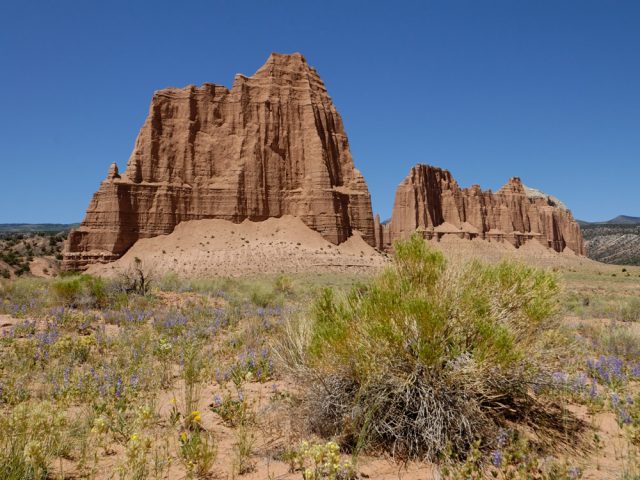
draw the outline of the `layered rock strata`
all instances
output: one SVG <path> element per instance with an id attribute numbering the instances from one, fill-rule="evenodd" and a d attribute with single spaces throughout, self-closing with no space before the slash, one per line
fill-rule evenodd
<path id="1" fill-rule="evenodd" d="M 303 56 L 297 53 L 292 55 L 272 54 L 266 63 L 251 77 L 237 75 L 232 88 L 206 83 L 200 87 L 170 88 L 156 92 L 152 99 L 149 114 L 139 134 L 125 172 L 120 174 L 115 163 L 93 197 L 81 226 L 70 233 L 62 265 L 68 270 L 84 269 L 90 263 L 111 261 L 121 256 L 139 239 L 170 233 L 182 221 L 203 219 L 223 219 L 237 223 L 247 219 L 255 221 L 292 214 L 333 244 L 342 243 L 357 229 L 368 244 L 375 245 L 374 227 L 369 190 L 361 174 L 354 166 L 342 121 L 315 69 L 309 66 Z"/>
<path id="2" fill-rule="evenodd" d="M 417 231 L 429 239 L 438 239 L 445 235 L 454 235 L 468 239 L 479 238 L 491 241 L 508 242 L 517 247 L 528 241 L 535 240 L 560 253 L 567 248 L 580 255 L 585 255 L 585 249 L 580 228 L 569 210 L 558 200 L 537 190 L 525 187 L 519 178 L 515 177 L 497 192 L 484 191 L 477 185 L 462 190 L 449 171 L 428 165 L 418 164 L 412 168 L 409 174 L 397 188 L 391 221 L 386 225 L 380 225 L 378 217 L 375 222 L 375 238 L 379 249 L 388 250 L 394 240 L 406 237 Z"/>

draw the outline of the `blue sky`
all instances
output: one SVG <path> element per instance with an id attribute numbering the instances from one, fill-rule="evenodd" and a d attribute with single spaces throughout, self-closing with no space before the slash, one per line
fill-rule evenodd
<path id="1" fill-rule="evenodd" d="M 345 123 L 356 165 L 364 174 L 372 194 L 374 210 L 384 218 L 390 215 L 396 186 L 415 162 L 429 163 L 449 169 L 463 187 L 476 183 L 497 190 L 511 176 L 521 176 L 525 183 L 560 197 L 580 219 L 601 220 L 621 214 L 640 215 L 640 2 L 574 0 L 364 1 L 132 1 L 1 1 L 0 8 L 0 222 L 80 222 L 91 197 L 113 161 L 124 167 L 146 114 L 153 91 L 166 87 L 213 82 L 230 86 L 235 73 L 253 74 L 272 52 L 302 52 L 321 75 Z"/>

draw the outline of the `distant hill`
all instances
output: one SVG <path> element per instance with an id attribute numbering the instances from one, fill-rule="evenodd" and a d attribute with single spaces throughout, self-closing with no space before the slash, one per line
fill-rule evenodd
<path id="1" fill-rule="evenodd" d="M 590 222 L 582 220 L 576 220 L 580 226 L 590 225 L 601 225 L 605 224 L 612 225 L 640 225 L 640 217 L 637 217 L 625 215 L 620 215 L 608 221 Z"/>
<path id="2" fill-rule="evenodd" d="M 6 224 L 0 224 L 0 233 L 26 233 L 45 232 L 49 233 L 54 232 L 65 232 L 78 226 L 78 223 L 68 224 L 52 224 L 48 223 L 38 224 L 30 224 L 8 223 Z"/>
<path id="3" fill-rule="evenodd" d="M 580 222 L 581 228 L 586 245 L 588 257 L 600 262 L 625 265 L 640 265 L 640 217 L 619 216 L 609 221 L 596 223 Z"/>
<path id="4" fill-rule="evenodd" d="M 620 215 L 604 223 L 610 224 L 623 225 L 640 225 L 640 217 L 636 217 L 624 215 Z"/>

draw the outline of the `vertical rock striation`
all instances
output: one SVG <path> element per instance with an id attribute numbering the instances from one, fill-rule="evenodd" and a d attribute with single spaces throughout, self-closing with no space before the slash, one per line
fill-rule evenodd
<path id="1" fill-rule="evenodd" d="M 544 245 L 559 252 L 567 248 L 580 255 L 586 255 L 580 228 L 569 210 L 558 200 L 539 191 L 524 186 L 519 178 L 515 177 L 497 192 L 484 191 L 477 185 L 462 190 L 449 171 L 428 165 L 418 164 L 412 168 L 409 174 L 397 188 L 392 216 L 390 224 L 381 227 L 377 221 L 376 241 L 378 249 L 388 249 L 395 239 L 406 237 L 416 231 L 422 232 L 425 238 L 438 238 L 446 234 L 453 234 L 463 238 L 480 238 L 492 241 L 506 241 L 517 247 L 530 240 L 538 240 Z"/>
<path id="2" fill-rule="evenodd" d="M 274 53 L 252 77 L 237 75 L 232 88 L 207 83 L 200 87 L 170 88 L 154 93 L 148 116 L 139 134 L 125 172 L 120 174 L 115 163 L 93 197 L 81 226 L 70 233 L 62 265 L 67 269 L 82 269 L 89 263 L 111 261 L 125 253 L 138 239 L 170 233 L 181 221 L 214 218 L 240 222 L 246 219 L 257 221 L 293 214 L 333 244 L 343 243 L 356 229 L 371 246 L 375 241 L 370 195 L 363 177 L 354 166 L 342 121 L 315 69 L 309 66 L 301 54 L 282 55 Z"/>

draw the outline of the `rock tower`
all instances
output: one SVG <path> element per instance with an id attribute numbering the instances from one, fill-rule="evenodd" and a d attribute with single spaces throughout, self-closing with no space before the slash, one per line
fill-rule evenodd
<path id="1" fill-rule="evenodd" d="M 212 218 L 241 222 L 246 219 L 256 221 L 293 214 L 333 244 L 342 243 L 357 229 L 369 244 L 374 245 L 374 225 L 369 191 L 362 175 L 354 166 L 342 121 L 318 74 L 299 53 L 287 55 L 274 53 L 252 77 L 237 75 L 230 90 L 223 86 L 206 83 L 200 87 L 170 88 L 158 91 L 153 96 L 148 116 L 139 134 L 125 171 L 121 174 L 114 163 L 92 199 L 81 226 L 70 233 L 64 256 L 63 267 L 69 270 L 83 269 L 87 264 L 114 260 L 127 251 L 138 239 L 170 233 L 182 221 Z"/>
<path id="2" fill-rule="evenodd" d="M 477 185 L 462 190 L 449 171 L 428 165 L 418 164 L 412 168 L 409 174 L 397 187 L 391 221 L 385 225 L 381 225 L 377 216 L 375 223 L 375 236 L 378 249 L 388 250 L 394 240 L 406 237 L 417 231 L 429 239 L 449 234 L 469 239 L 479 238 L 491 241 L 506 241 L 517 247 L 528 241 L 536 240 L 549 248 L 561 252 L 567 248 L 580 255 L 585 255 L 585 249 L 579 225 L 574 219 L 570 211 L 557 199 L 537 190 L 526 187 L 518 177 L 513 178 L 497 192 L 484 191 Z"/>

